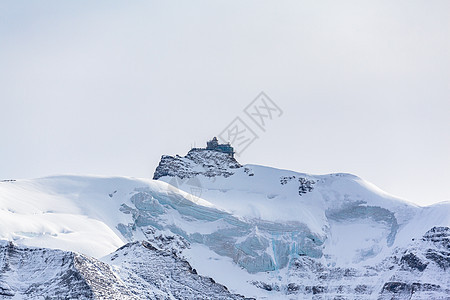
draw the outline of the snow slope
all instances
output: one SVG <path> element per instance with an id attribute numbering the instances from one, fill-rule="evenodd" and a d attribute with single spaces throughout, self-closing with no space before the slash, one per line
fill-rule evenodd
<path id="1" fill-rule="evenodd" d="M 83 253 L 98 258 L 108 254 L 125 244 L 127 240 L 117 228 L 117 224 L 133 222 L 131 216 L 119 211 L 122 204 L 131 204 L 130 197 L 138 188 L 147 188 L 157 191 L 168 191 L 168 185 L 163 182 L 144 179 L 137 179 L 120 177 L 110 178 L 105 177 L 71 176 L 55 176 L 31 180 L 23 180 L 0 182 L 0 239 L 10 240 L 24 245 L 55 248 Z M 179 192 L 180 196 L 187 193 Z M 203 205 L 208 205 L 204 200 Z"/>

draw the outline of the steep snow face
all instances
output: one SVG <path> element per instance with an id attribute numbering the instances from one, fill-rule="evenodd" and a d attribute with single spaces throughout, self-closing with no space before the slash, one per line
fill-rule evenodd
<path id="1" fill-rule="evenodd" d="M 124 205 L 133 205 L 130 198 L 136 193 L 136 189 L 144 188 L 157 192 L 174 194 L 175 192 L 168 189 L 168 184 L 158 181 L 127 178 L 114 178 L 71 176 L 57 176 L 31 180 L 20 180 L 12 182 L 0 182 L 0 239 L 12 240 L 17 243 L 32 246 L 56 248 L 84 253 L 97 258 L 107 255 L 127 242 L 126 238 L 117 227 L 120 224 L 127 224 L 134 221 L 131 215 L 121 213 L 120 208 Z M 192 197 L 190 199 L 206 206 L 210 205 L 205 201 Z M 177 190 L 176 197 L 187 197 L 186 193 Z M 144 237 L 137 234 L 136 238 Z"/>
<path id="2" fill-rule="evenodd" d="M 136 182 L 122 178 L 96 178 L 64 176 L 31 180 L 21 180 L 13 182 L 0 182 L 0 238 L 14 241 L 21 244 L 33 246 L 41 246 L 76 251 L 97 257 L 106 255 L 123 245 L 125 241 L 115 227 L 118 222 L 126 222 L 129 218 L 125 215 L 116 213 L 125 198 L 118 199 L 118 194 L 113 192 L 120 189 L 122 196 L 128 196 L 129 190 L 142 183 Z M 114 197 L 109 197 L 110 192 Z"/>

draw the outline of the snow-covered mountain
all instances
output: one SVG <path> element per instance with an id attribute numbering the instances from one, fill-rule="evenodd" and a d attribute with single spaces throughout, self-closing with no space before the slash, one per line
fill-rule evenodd
<path id="1" fill-rule="evenodd" d="M 14 297 L 14 299 L 121 299 L 168 299 L 172 298 L 183 299 L 244 299 L 239 295 L 231 294 L 227 289 L 210 278 L 198 275 L 188 262 L 180 258 L 174 253 L 169 253 L 157 249 L 146 242 L 136 242 L 127 244 L 104 259 L 107 263 L 84 255 L 68 251 L 22 246 L 15 245 L 11 242 L 0 241 L 0 298 Z"/>
<path id="2" fill-rule="evenodd" d="M 60 176 L 37 179 L 0 182 L 0 239 L 13 241 L 14 245 L 4 242 L 1 247 L 4 258 L 9 248 L 26 250 L 30 262 L 42 260 L 41 247 L 64 250 L 45 250 L 57 256 L 80 257 L 107 270 L 101 274 L 107 276 L 121 297 L 156 298 L 174 297 L 210 298 L 212 294 L 225 298 L 245 296 L 258 298 L 321 299 L 397 299 L 448 299 L 450 287 L 450 246 L 449 242 L 450 202 L 442 203 L 427 207 L 420 207 L 388 195 L 371 184 L 353 175 L 347 174 L 312 175 L 254 165 L 241 165 L 226 153 L 195 148 L 185 156 L 163 156 L 152 180 L 142 179 L 71 176 Z M 0 272 L 0 295 L 23 294 L 26 289 L 12 276 L 30 268 L 16 263 L 15 269 Z M 73 261 L 54 271 L 53 282 L 69 270 L 79 272 Z M 92 297 L 103 298 L 88 282 Z M 185 270 L 184 275 L 177 275 L 176 270 Z M 40 282 L 34 285 L 44 287 L 46 283 Z"/>

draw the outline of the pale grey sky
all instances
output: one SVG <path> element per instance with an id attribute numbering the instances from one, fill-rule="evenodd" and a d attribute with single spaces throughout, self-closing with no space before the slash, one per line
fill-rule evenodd
<path id="1" fill-rule="evenodd" d="M 413 202 L 424 205 L 450 199 L 450 1 L 126 1 L 6 1 L 0 3 L 0 179 L 29 178 L 68 173 L 151 177 L 162 154 L 185 154 L 194 142 L 199 146 L 222 131 L 237 115 L 245 118 L 243 110 L 261 91 L 265 91 L 283 110 L 283 115 L 268 124 L 266 132 L 257 131 L 259 138 L 242 153 L 239 162 L 258 164 L 316 174 L 347 172 L 363 177 L 388 192 Z"/>

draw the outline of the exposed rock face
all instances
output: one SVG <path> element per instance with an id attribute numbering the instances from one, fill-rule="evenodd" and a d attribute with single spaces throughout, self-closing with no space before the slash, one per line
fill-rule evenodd
<path id="1" fill-rule="evenodd" d="M 107 263 L 79 254 L 65 251 L 41 248 L 31 248 L 3 242 L 0 246 L 0 299 L 12 299 L 13 297 L 23 299 L 151 299 L 244 299 L 239 295 L 231 294 L 226 287 L 217 283 L 213 279 L 198 275 L 188 262 L 180 258 L 176 254 L 157 249 L 147 242 L 136 242 L 125 245 L 108 257 Z"/>
<path id="2" fill-rule="evenodd" d="M 111 264 L 116 266 L 118 273 L 129 289 L 132 294 L 137 296 L 138 299 L 166 299 L 170 296 L 176 299 L 244 299 L 244 297 L 230 293 L 226 287 L 217 283 L 211 278 L 198 275 L 195 269 L 185 260 L 179 257 L 176 253 L 172 253 L 157 249 L 148 242 L 133 242 L 122 247 L 112 254 L 107 260 Z"/>
<path id="3" fill-rule="evenodd" d="M 433 245 L 436 247 L 430 247 L 426 250 L 425 257 L 430 260 L 437 264 L 443 271 L 450 271 L 450 229 L 447 227 L 435 227 L 428 231 L 421 240 L 431 245 Z"/>
<path id="4" fill-rule="evenodd" d="M 274 282 L 252 282 L 259 288 L 270 291 L 279 291 L 288 295 L 295 295 L 300 298 L 311 297 L 315 299 L 430 299 L 447 299 L 450 294 L 448 262 L 450 257 L 449 248 L 450 229 L 446 227 L 434 227 L 425 234 L 422 239 L 416 240 L 407 249 L 396 249 L 393 255 L 374 266 L 367 266 L 360 268 L 347 268 L 331 267 L 323 264 L 321 260 L 308 257 L 300 257 L 294 261 L 289 270 L 291 278 L 296 278 L 296 280 L 285 285 Z"/>
<path id="5" fill-rule="evenodd" d="M 128 299 L 132 296 L 122 282 L 112 271 L 110 266 L 97 260 L 77 253 L 41 248 L 31 248 L 3 242 L 0 246 L 0 298 L 8 299 L 13 296 L 24 299 L 33 299 L 41 297 L 47 299 L 61 299 L 62 295 L 67 299 Z"/>
<path id="6" fill-rule="evenodd" d="M 232 157 L 225 153 L 211 150 L 199 149 L 191 149 L 186 156 L 182 157 L 178 155 L 172 156 L 165 155 L 161 157 L 161 160 L 155 171 L 153 178 L 155 180 L 165 176 L 176 177 L 183 179 L 193 177 L 197 175 L 203 175 L 207 177 L 223 176 L 228 177 L 234 174 L 233 169 L 241 168 L 242 166 Z"/>
<path id="7" fill-rule="evenodd" d="M 299 185 L 298 190 L 299 197 L 303 195 L 301 194 L 305 194 L 309 192 L 313 191 L 314 187 L 313 187 L 316 182 L 313 180 L 308 180 L 307 178 L 299 177 L 298 180 Z M 296 179 L 295 175 L 291 176 L 284 176 L 280 178 L 280 182 L 282 186 Z"/>

